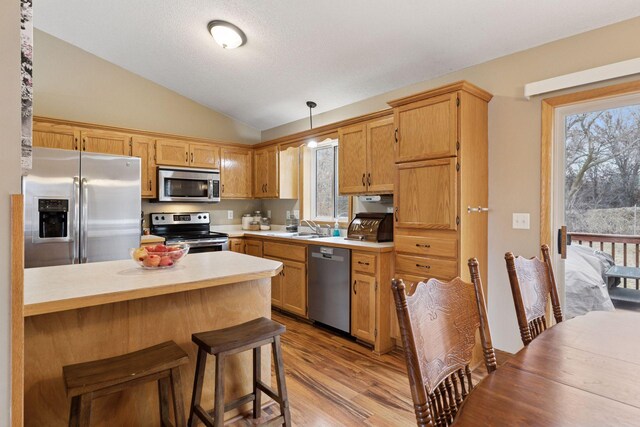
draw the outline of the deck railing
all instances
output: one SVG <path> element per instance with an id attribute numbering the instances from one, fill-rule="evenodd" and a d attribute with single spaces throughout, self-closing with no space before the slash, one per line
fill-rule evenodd
<path id="1" fill-rule="evenodd" d="M 614 258 L 616 265 L 640 267 L 640 236 L 634 235 L 617 235 L 607 234 L 575 233 L 568 233 L 571 237 L 572 244 L 577 244 L 591 247 L 609 254 Z M 631 288 L 640 289 L 640 280 L 623 279 L 622 283 L 625 288 Z"/>

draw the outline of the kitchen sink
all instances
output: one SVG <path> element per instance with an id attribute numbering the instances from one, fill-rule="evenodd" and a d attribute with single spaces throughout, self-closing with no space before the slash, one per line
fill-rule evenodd
<path id="1" fill-rule="evenodd" d="M 298 239 L 312 239 L 326 237 L 328 236 L 322 236 L 324 235 L 315 234 L 297 233 L 293 235 L 292 234 L 291 238 Z"/>

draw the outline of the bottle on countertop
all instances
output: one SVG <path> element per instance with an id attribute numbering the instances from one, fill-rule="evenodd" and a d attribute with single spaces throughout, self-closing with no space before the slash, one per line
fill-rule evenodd
<path id="1" fill-rule="evenodd" d="M 333 230 L 333 234 L 331 234 L 335 237 L 339 237 L 340 236 L 340 232 L 338 218 L 336 218 L 335 221 Z"/>

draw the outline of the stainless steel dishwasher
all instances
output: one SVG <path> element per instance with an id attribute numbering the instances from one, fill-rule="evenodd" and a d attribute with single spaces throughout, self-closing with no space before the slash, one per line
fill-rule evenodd
<path id="1" fill-rule="evenodd" d="M 350 249 L 329 247 L 314 245 L 308 245 L 308 296 L 309 318 L 350 334 Z"/>

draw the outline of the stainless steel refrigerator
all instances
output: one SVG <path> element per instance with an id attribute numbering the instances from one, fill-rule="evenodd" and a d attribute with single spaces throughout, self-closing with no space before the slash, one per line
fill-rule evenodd
<path id="1" fill-rule="evenodd" d="M 33 148 L 33 169 L 22 179 L 22 189 L 25 199 L 25 264 L 27 268 L 125 259 L 129 257 L 129 249 L 140 246 L 141 180 L 140 159 L 132 157 L 116 156 L 57 149 Z"/>

